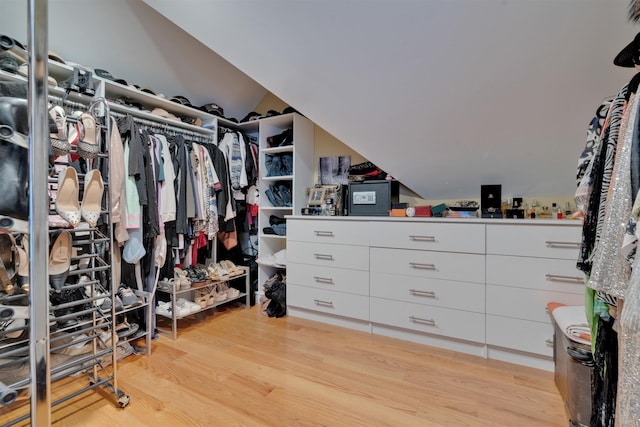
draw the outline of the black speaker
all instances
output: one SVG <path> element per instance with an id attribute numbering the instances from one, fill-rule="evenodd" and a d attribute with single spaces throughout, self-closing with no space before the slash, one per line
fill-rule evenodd
<path id="1" fill-rule="evenodd" d="M 481 212 L 483 218 L 502 218 L 501 201 L 501 185 L 481 185 Z"/>

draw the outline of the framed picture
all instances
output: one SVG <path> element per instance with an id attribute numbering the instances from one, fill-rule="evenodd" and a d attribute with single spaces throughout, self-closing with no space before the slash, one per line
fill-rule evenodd
<path id="1" fill-rule="evenodd" d="M 324 204 L 326 193 L 326 188 L 319 187 L 315 188 L 309 188 L 308 206 L 321 206 Z"/>

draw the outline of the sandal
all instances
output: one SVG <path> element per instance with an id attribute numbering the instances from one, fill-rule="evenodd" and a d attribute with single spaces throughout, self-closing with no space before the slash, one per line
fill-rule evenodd
<path id="1" fill-rule="evenodd" d="M 60 291 L 64 285 L 69 274 L 72 254 L 72 240 L 71 233 L 65 230 L 52 233 L 52 243 L 50 247 L 49 260 L 49 282 L 55 291 Z"/>
<path id="2" fill-rule="evenodd" d="M 96 125 L 96 120 L 90 113 L 82 113 L 80 117 L 80 139 L 78 142 L 78 154 L 87 159 L 93 159 L 99 151 L 99 141 L 98 143 L 99 136 L 98 129 Z"/>
<path id="3" fill-rule="evenodd" d="M 17 248 L 19 259 L 19 264 L 17 272 L 17 284 L 25 295 L 29 294 L 29 234 L 23 234 L 20 240 L 20 244 Z"/>
<path id="4" fill-rule="evenodd" d="M 104 184 L 99 169 L 93 169 L 85 175 L 83 197 L 81 205 L 81 215 L 91 227 L 95 227 L 101 214 L 101 205 L 104 188 Z"/>
<path id="5" fill-rule="evenodd" d="M 227 293 L 219 288 L 219 285 L 217 285 L 214 290 L 214 294 L 213 294 L 215 303 L 216 302 L 221 302 L 226 300 L 227 298 Z"/>
<path id="6" fill-rule="evenodd" d="M 57 129 L 57 133 L 50 132 L 50 141 L 54 154 L 59 155 L 64 155 L 69 154 L 71 147 L 67 133 L 67 123 L 65 110 L 60 106 L 52 106 L 49 110 L 49 114 L 55 123 Z"/>
<path id="7" fill-rule="evenodd" d="M 13 293 L 14 287 L 14 277 L 19 266 L 19 257 L 15 240 L 12 234 L 4 230 L 0 229 L 0 285 L 7 294 Z"/>
<path id="8" fill-rule="evenodd" d="M 186 271 L 178 267 L 174 267 L 174 276 L 176 283 L 176 290 L 179 289 L 187 289 L 191 287 L 192 281 L 188 278 L 187 273 Z"/>
<path id="9" fill-rule="evenodd" d="M 78 200 L 79 196 L 79 184 L 76 170 L 72 167 L 68 165 L 58 176 L 58 186 L 55 204 L 55 208 L 58 214 L 70 224 L 75 227 L 80 224 L 81 218 L 81 211 Z"/>
<path id="10" fill-rule="evenodd" d="M 237 298 L 240 294 L 240 292 L 237 288 L 229 287 L 227 283 L 221 283 L 219 286 L 221 290 L 221 291 L 226 292 L 227 298 L 229 299 L 233 299 Z"/>
<path id="11" fill-rule="evenodd" d="M 230 276 L 235 276 L 239 275 L 244 274 L 244 270 L 236 266 L 232 261 L 228 260 L 222 260 L 221 262 L 220 260 L 220 265 L 227 271 Z"/>

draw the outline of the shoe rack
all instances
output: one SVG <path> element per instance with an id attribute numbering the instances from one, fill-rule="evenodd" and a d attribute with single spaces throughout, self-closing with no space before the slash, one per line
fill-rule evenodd
<path id="1" fill-rule="evenodd" d="M 250 285 L 249 268 L 242 266 L 235 267 L 241 269 L 242 273 L 220 280 L 208 280 L 198 283 L 191 283 L 187 285 L 181 285 L 179 280 L 163 280 L 158 283 L 157 292 L 169 295 L 169 301 L 165 303 L 159 302 L 159 304 L 164 304 L 165 310 L 156 309 L 156 318 L 168 318 L 170 324 L 169 328 L 161 326 L 163 322 L 159 319 L 157 328 L 157 332 L 169 335 L 173 340 L 177 339 L 178 320 L 182 319 L 188 316 L 195 316 L 206 314 L 205 312 L 213 310 L 217 307 L 234 302 L 242 302 L 245 308 L 250 308 Z M 236 289 L 228 285 L 232 282 L 238 284 L 240 280 L 244 280 L 244 292 L 239 290 L 232 295 L 231 291 Z"/>
<path id="2" fill-rule="evenodd" d="M 276 263 L 275 255 L 286 248 L 286 235 L 266 234 L 263 229 L 270 226 L 270 219 L 272 215 L 283 218 L 287 215 L 300 214 L 301 210 L 307 203 L 307 188 L 313 187 L 314 179 L 314 129 L 311 121 L 296 113 L 287 114 L 259 119 L 257 137 L 259 141 L 259 173 L 258 186 L 260 203 L 258 221 L 258 296 L 262 294 L 262 285 L 278 271 L 286 271 L 286 265 Z M 284 155 L 289 155 L 293 162 L 290 175 L 279 175 L 269 171 L 268 163 Z M 275 204 L 271 201 L 275 200 L 267 193 L 281 185 L 291 190 L 291 206 L 279 206 L 277 196 Z M 291 130 L 292 140 L 281 136 L 286 130 Z"/>

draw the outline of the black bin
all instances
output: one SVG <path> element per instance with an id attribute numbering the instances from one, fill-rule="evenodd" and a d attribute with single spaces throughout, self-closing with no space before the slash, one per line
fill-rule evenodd
<path id="1" fill-rule="evenodd" d="M 558 307 L 552 313 L 552 319 L 554 327 L 554 358 L 555 368 L 554 377 L 556 385 L 562 398 L 572 427 L 588 427 L 590 423 L 593 382 L 593 359 L 590 344 L 579 342 L 571 338 L 559 324 L 556 318 L 557 311 L 564 307 Z"/>

